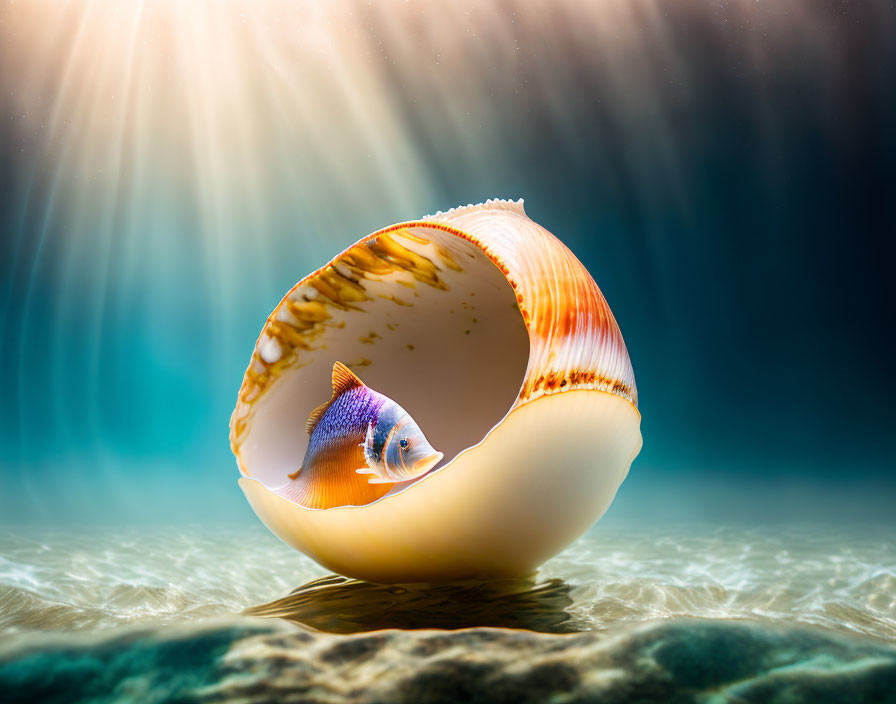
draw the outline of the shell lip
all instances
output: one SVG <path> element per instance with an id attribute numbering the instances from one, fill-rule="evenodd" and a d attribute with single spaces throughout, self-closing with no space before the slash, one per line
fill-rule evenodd
<path id="1" fill-rule="evenodd" d="M 325 508 L 319 508 L 309 507 L 282 497 L 286 501 L 302 510 L 312 512 L 327 512 L 364 509 L 410 491 L 421 482 L 447 469 L 463 456 L 475 450 L 484 443 L 495 430 L 514 412 L 522 406 L 513 405 L 503 417 L 488 430 L 481 440 L 459 452 L 446 463 L 431 470 L 414 481 L 398 488 L 373 501 L 363 504 L 349 504 Z M 256 482 L 269 492 L 279 496 L 276 491 L 284 485 L 273 488 L 267 486 L 264 482 L 245 473 L 242 467 L 242 463 L 238 461 L 240 468 L 244 475 L 241 479 Z M 621 395 L 599 389 L 571 389 L 563 393 L 598 393 L 625 400 Z M 628 405 L 637 412 L 639 424 L 641 420 L 641 413 L 635 405 L 629 402 Z"/>

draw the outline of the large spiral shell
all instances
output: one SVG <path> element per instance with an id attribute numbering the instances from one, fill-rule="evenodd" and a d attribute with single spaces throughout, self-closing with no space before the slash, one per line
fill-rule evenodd
<path id="1" fill-rule="evenodd" d="M 641 446 L 635 382 L 628 354 L 616 321 L 592 277 L 563 243 L 527 217 L 521 202 L 493 200 L 389 227 L 367 236 L 294 286 L 270 315 L 256 344 L 231 421 L 231 445 L 243 476 L 240 483 L 254 509 L 275 534 L 328 567 L 350 576 L 385 582 L 526 574 L 583 532 L 606 510 Z M 387 493 L 371 488 L 369 503 L 313 510 L 295 502 L 287 475 L 300 465 L 308 439 L 301 430 L 309 411 L 327 397 L 328 370 L 337 359 L 349 365 L 371 386 L 406 407 L 447 461 L 426 477 Z"/>

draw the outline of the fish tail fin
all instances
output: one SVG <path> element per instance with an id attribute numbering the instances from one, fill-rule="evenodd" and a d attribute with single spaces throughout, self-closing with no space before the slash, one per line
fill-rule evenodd
<path id="1" fill-rule="evenodd" d="M 392 484 L 378 483 L 370 485 L 367 480 L 370 475 L 363 475 L 351 470 L 340 469 L 336 471 L 326 463 L 323 467 L 319 464 L 311 463 L 292 474 L 283 486 L 272 490 L 278 495 L 294 503 L 310 508 L 321 509 L 349 505 L 364 505 L 376 500 L 388 492 Z M 361 458 L 351 458 L 353 462 Z M 348 466 L 358 467 L 357 463 Z"/>
<path id="2" fill-rule="evenodd" d="M 323 481 L 312 472 L 300 470 L 289 477 L 293 480 L 273 492 L 286 499 L 309 508 L 322 509 L 345 505 L 361 505 L 377 499 L 386 491 L 386 487 L 370 487 L 366 490 L 357 487 L 353 489 L 339 482 L 329 481 Z M 360 487 L 366 487 L 368 483 L 364 482 Z"/>
<path id="3" fill-rule="evenodd" d="M 312 482 L 307 475 L 302 475 L 300 469 L 296 472 L 288 475 L 292 481 L 274 491 L 279 495 L 293 502 L 312 508 L 323 508 L 329 505 L 326 489 L 320 486 L 320 482 Z"/>

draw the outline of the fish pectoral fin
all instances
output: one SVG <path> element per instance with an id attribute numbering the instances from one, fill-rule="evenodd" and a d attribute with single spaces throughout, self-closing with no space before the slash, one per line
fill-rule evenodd
<path id="1" fill-rule="evenodd" d="M 368 480 L 368 484 L 392 484 L 397 483 L 400 481 L 388 478 L 375 477 Z"/>
<path id="2" fill-rule="evenodd" d="M 375 474 L 374 470 L 373 470 L 368 467 L 363 467 L 355 470 L 356 473 L 359 474 L 363 475 L 370 474 Z"/>
<path id="3" fill-rule="evenodd" d="M 293 473 L 288 474 L 289 479 L 293 480 L 297 479 L 302 470 L 301 466 L 300 468 Z"/>

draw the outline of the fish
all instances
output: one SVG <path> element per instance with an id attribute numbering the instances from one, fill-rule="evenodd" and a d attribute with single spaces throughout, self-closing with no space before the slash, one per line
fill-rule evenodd
<path id="1" fill-rule="evenodd" d="M 332 368 L 332 396 L 327 402 L 314 409 L 308 417 L 305 428 L 309 436 L 308 446 L 300 469 L 288 475 L 294 483 L 288 493 L 309 508 L 326 508 L 343 505 L 363 505 L 385 494 L 395 485 L 421 477 L 435 467 L 445 456 L 433 448 L 409 413 L 393 400 L 369 387 L 343 363 L 337 361 Z"/>

